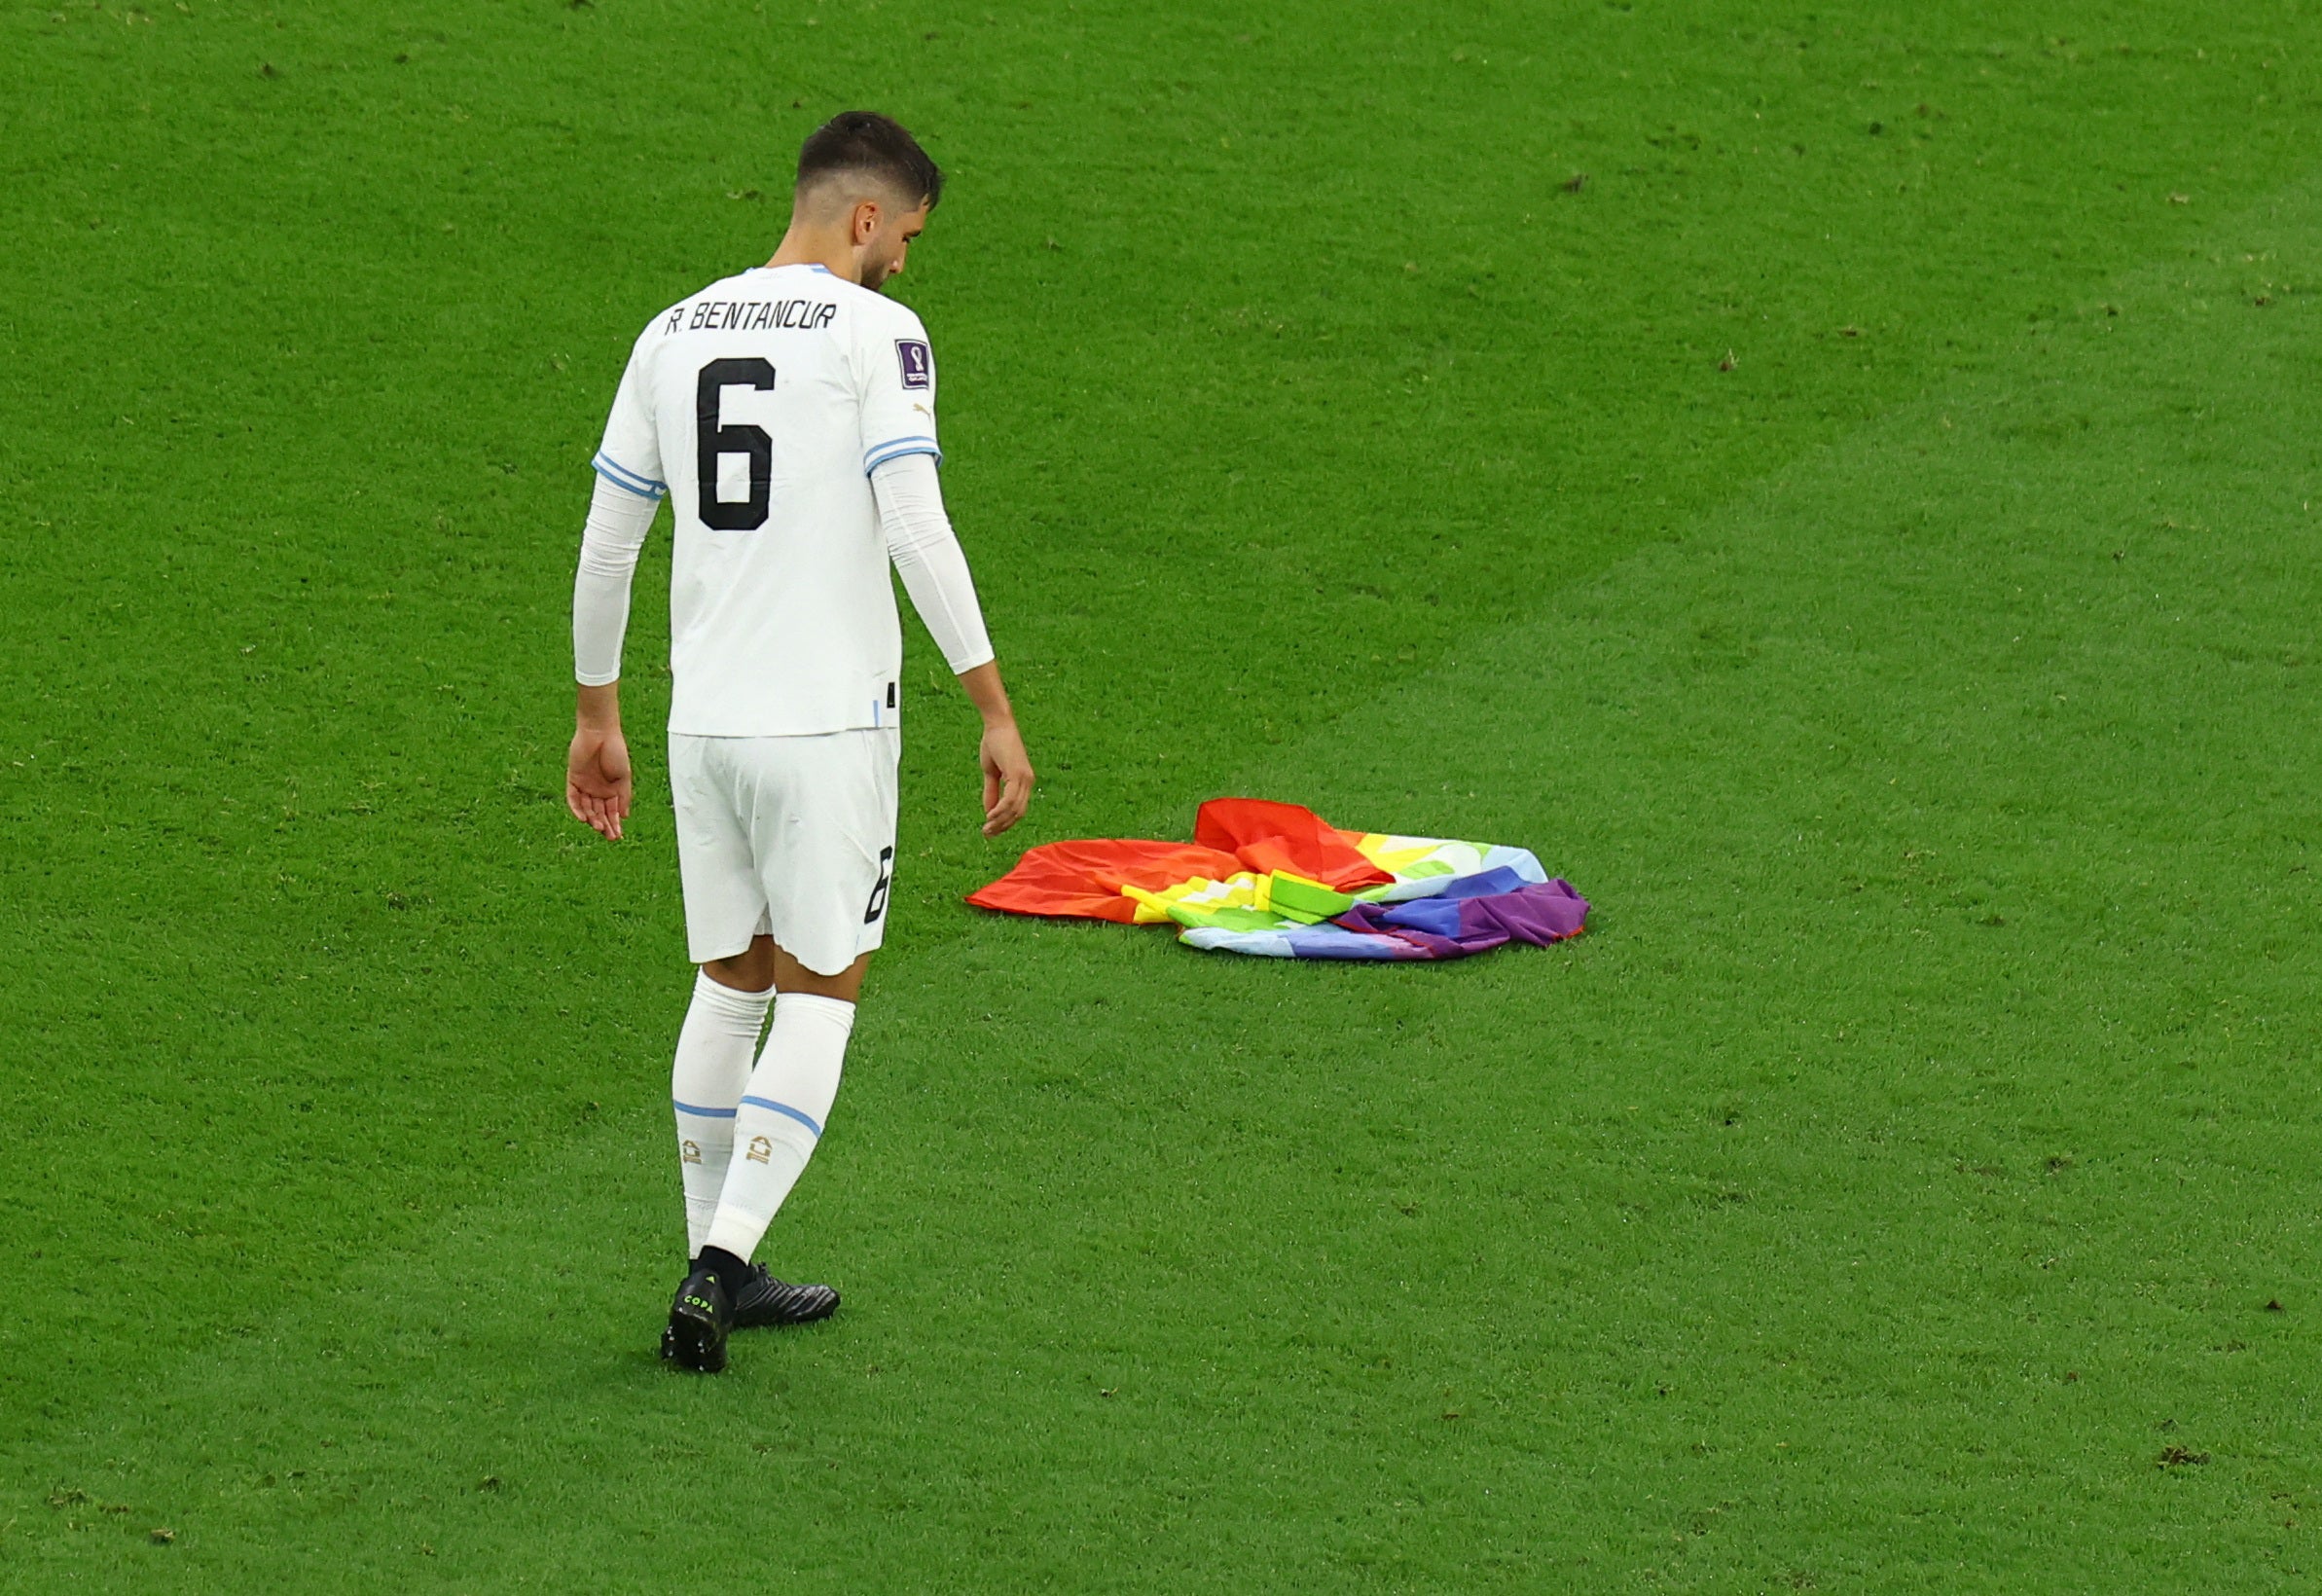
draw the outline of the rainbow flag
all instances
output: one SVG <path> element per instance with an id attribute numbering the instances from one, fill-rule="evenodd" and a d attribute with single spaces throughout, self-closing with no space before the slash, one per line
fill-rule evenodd
<path id="1" fill-rule="evenodd" d="M 1544 945 L 1580 934 L 1588 906 L 1566 880 L 1549 878 L 1528 850 L 1464 841 L 1339 830 L 1301 806 L 1252 799 L 1216 799 L 1200 806 L 1192 844 L 1139 840 L 1080 840 L 1035 846 L 1008 874 L 967 897 L 973 905 L 1002 912 L 1178 925 L 1181 942 L 1199 949 L 1279 958 L 1397 961 L 1456 959 L 1516 942 Z"/>

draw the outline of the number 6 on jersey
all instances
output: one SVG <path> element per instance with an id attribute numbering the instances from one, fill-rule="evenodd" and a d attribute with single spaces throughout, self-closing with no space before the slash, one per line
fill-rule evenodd
<path id="1" fill-rule="evenodd" d="M 722 390 L 731 385 L 771 392 L 776 386 L 776 370 L 770 362 L 758 356 L 712 359 L 700 370 L 696 390 L 698 515 L 705 526 L 721 530 L 752 530 L 764 526 L 770 514 L 773 445 L 765 429 L 750 423 L 721 424 Z M 747 496 L 739 502 L 721 497 L 720 456 L 736 454 L 747 455 Z"/>

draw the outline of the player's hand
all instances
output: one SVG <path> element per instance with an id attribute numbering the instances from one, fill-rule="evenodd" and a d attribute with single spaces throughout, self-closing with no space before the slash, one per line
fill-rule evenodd
<path id="1" fill-rule="evenodd" d="M 987 838 L 1001 835 L 1024 817 L 1036 779 L 1018 730 L 1011 722 L 986 726 L 979 752 L 983 778 L 983 804 L 986 817 L 981 831 Z"/>
<path id="2" fill-rule="evenodd" d="M 568 754 L 566 796 L 571 814 L 609 840 L 620 840 L 623 819 L 631 811 L 634 789 L 632 766 L 625 739 L 617 724 L 606 726 L 582 722 L 575 731 Z"/>

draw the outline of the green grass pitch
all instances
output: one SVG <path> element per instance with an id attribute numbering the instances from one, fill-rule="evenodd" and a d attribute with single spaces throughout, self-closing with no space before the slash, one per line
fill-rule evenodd
<path id="1" fill-rule="evenodd" d="M 1604 4 L 973 5 L 78 0 L 0 12 L 0 1588 L 20 1589 L 1560 1590 L 2312 1590 L 2322 1562 L 2317 643 L 2322 601 L 2322 18 L 2298 4 Z M 946 483 L 1045 782 L 1028 825 L 996 845 L 975 835 L 971 717 L 914 631 L 902 873 L 831 1133 L 768 1254 L 849 1294 L 827 1325 L 742 1339 L 722 1380 L 670 1375 L 652 1356 L 681 1245 L 666 1073 L 688 985 L 660 759 L 667 533 L 647 556 L 626 698 L 644 785 L 631 842 L 600 846 L 562 812 L 570 576 L 592 449 L 631 337 L 657 308 L 772 249 L 797 140 L 855 103 L 919 129 L 954 185 L 897 290 L 930 324 L 945 373 Z M 980 917 L 958 899 L 1041 839 L 1184 833 L 1199 799 L 1230 791 L 1308 802 L 1340 823 L 1527 844 L 1598 905 L 1579 942 L 1436 968 L 1313 968 L 1193 955 L 1158 933 Z"/>

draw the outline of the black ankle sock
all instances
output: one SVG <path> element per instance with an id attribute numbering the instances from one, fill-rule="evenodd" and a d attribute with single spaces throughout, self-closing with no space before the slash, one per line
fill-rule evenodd
<path id="1" fill-rule="evenodd" d="M 707 1269 L 714 1275 L 730 1303 L 738 1296 L 749 1275 L 748 1262 L 724 1250 L 706 1246 L 692 1263 L 695 1269 Z"/>

